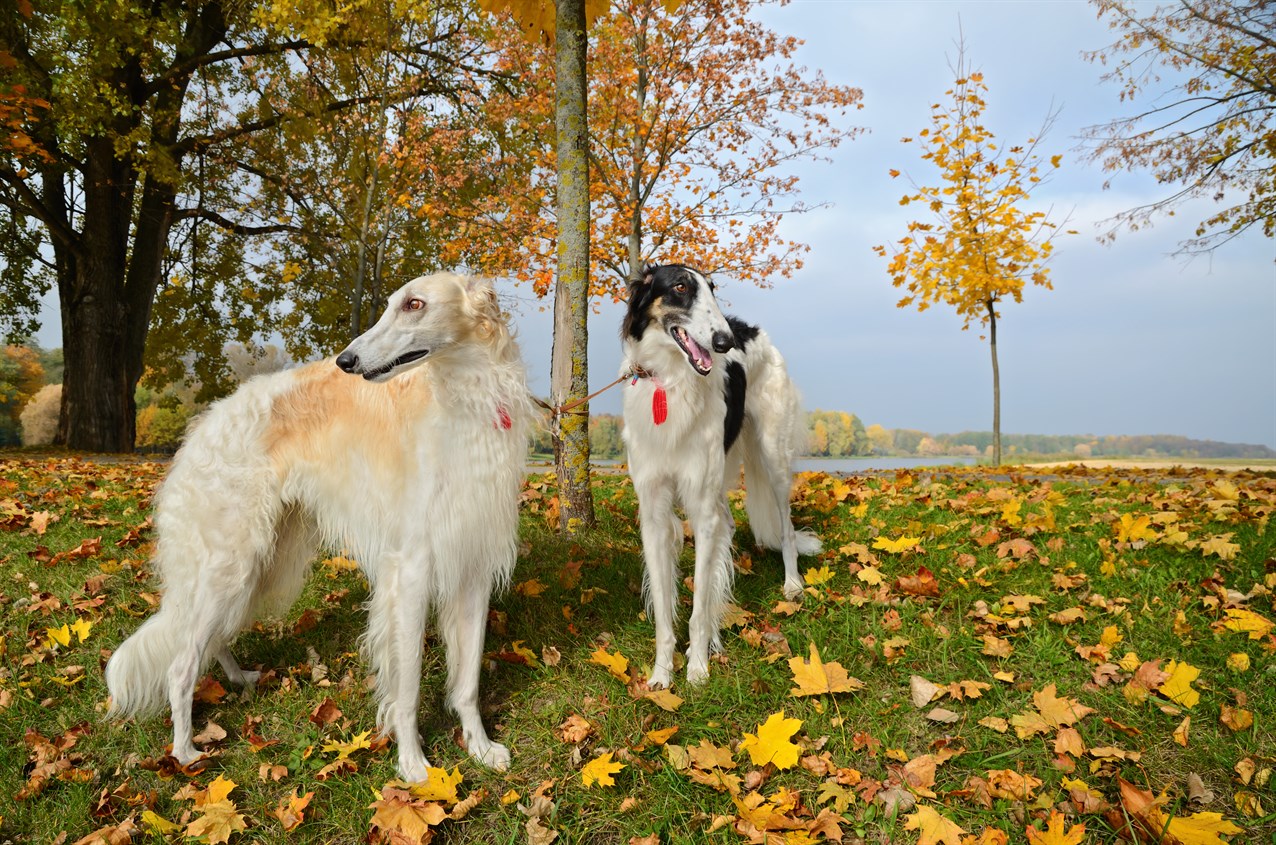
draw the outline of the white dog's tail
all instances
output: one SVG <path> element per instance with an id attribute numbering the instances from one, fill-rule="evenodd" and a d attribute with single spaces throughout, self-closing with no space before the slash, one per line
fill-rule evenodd
<path id="1" fill-rule="evenodd" d="M 116 649 L 106 666 L 105 675 L 110 697 L 109 717 L 145 715 L 160 711 L 168 704 L 168 671 L 184 638 L 180 635 L 184 626 L 178 614 L 162 607 Z"/>
<path id="2" fill-rule="evenodd" d="M 743 451 L 744 474 L 746 489 L 745 507 L 755 540 L 762 547 L 782 551 L 785 523 L 791 521 L 788 499 L 791 486 L 791 478 L 786 471 L 784 479 L 778 483 L 772 481 L 765 465 L 765 460 L 749 443 Z M 808 530 L 795 531 L 796 548 L 799 555 L 808 556 L 820 553 L 822 549 L 822 542 L 816 534 Z"/>

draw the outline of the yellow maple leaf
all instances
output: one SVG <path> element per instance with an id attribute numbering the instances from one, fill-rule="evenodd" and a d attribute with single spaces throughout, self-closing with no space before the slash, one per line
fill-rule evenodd
<path id="1" fill-rule="evenodd" d="M 1257 613 L 1246 609 L 1239 609 L 1229 608 L 1224 610 L 1228 618 L 1219 624 L 1225 629 L 1237 632 L 1246 633 L 1251 640 L 1258 640 L 1272 631 L 1276 624 Z"/>
<path id="2" fill-rule="evenodd" d="M 1118 542 L 1135 542 L 1155 539 L 1155 533 L 1151 527 L 1151 517 L 1147 515 L 1141 515 L 1136 517 L 1129 513 L 1121 514 L 1119 522 L 1115 524 L 1118 538 Z"/>
<path id="3" fill-rule="evenodd" d="M 449 774 L 445 769 L 431 766 L 428 770 L 428 778 L 423 782 L 411 785 L 408 790 L 412 796 L 418 799 L 429 801 L 438 801 L 449 804 L 457 803 L 459 799 L 457 788 L 463 779 L 458 767 L 454 767 L 453 771 Z"/>
<path id="4" fill-rule="evenodd" d="M 1056 810 L 1052 809 L 1045 832 L 1039 831 L 1030 824 L 1026 829 L 1027 838 L 1030 845 L 1080 845 L 1084 838 L 1085 832 L 1085 824 L 1072 825 L 1065 833 L 1066 818 Z"/>
<path id="5" fill-rule="evenodd" d="M 1064 697 L 1060 698 L 1056 694 L 1056 686 L 1052 683 L 1033 695 L 1033 701 L 1045 721 L 1052 727 L 1068 726 L 1094 712 L 1093 708 L 1080 704 L 1077 700 Z"/>
<path id="6" fill-rule="evenodd" d="M 1239 544 L 1230 542 L 1232 534 L 1228 533 L 1211 537 L 1200 544 L 1199 548 L 1203 555 L 1216 555 L 1221 559 L 1227 561 L 1233 560 L 1240 550 Z"/>
<path id="7" fill-rule="evenodd" d="M 90 633 L 93 623 L 84 619 L 78 619 L 69 626 L 69 631 L 76 635 L 78 642 L 84 642 Z"/>
<path id="8" fill-rule="evenodd" d="M 887 538 L 883 536 L 879 536 L 873 543 L 872 548 L 882 550 L 891 553 L 901 553 L 918 545 L 921 538 L 914 537 L 902 536 L 893 540 Z"/>
<path id="9" fill-rule="evenodd" d="M 349 759 L 350 755 L 359 750 L 371 748 L 370 731 L 364 731 L 351 738 L 349 742 L 344 743 L 335 741 L 326 742 L 321 751 L 326 752 L 336 751 L 339 755 L 337 759 L 342 760 Z"/>
<path id="10" fill-rule="evenodd" d="M 1200 675 L 1200 669 L 1189 664 L 1172 660 L 1163 670 L 1170 676 L 1156 689 L 1164 696 L 1174 702 L 1190 709 L 1199 702 L 1200 694 L 1190 686 Z"/>
<path id="11" fill-rule="evenodd" d="M 592 652 L 590 662 L 606 668 L 611 675 L 623 683 L 629 683 L 628 660 L 618 651 L 614 654 L 607 652 L 603 647 Z"/>
<path id="12" fill-rule="evenodd" d="M 813 568 L 806 570 L 804 574 L 804 580 L 807 585 L 814 587 L 823 585 L 832 579 L 833 574 L 828 565 L 826 564 L 817 569 Z"/>
<path id="13" fill-rule="evenodd" d="M 197 804 L 202 814 L 187 825 L 185 835 L 192 838 L 201 839 L 211 845 L 227 842 L 232 833 L 246 829 L 247 825 L 243 815 L 238 812 L 235 803 L 229 800 L 228 795 L 236 786 L 235 782 L 224 778 L 219 775 L 210 785 Z"/>
<path id="14" fill-rule="evenodd" d="M 770 762 L 780 769 L 786 769 L 796 765 L 800 755 L 800 747 L 791 742 L 791 738 L 802 725 L 802 721 L 795 718 L 786 718 L 782 711 L 770 715 L 766 722 L 759 725 L 756 734 L 744 733 L 744 739 L 739 745 L 739 749 L 747 752 L 755 765 L 763 766 Z"/>
<path id="15" fill-rule="evenodd" d="M 55 643 L 65 647 L 70 645 L 71 637 L 70 627 L 66 624 L 64 624 L 58 628 L 47 627 L 46 630 L 50 648 Z"/>
<path id="16" fill-rule="evenodd" d="M 870 566 L 860 569 L 856 574 L 857 579 L 871 586 L 875 586 L 879 585 L 883 582 L 884 577 L 880 570 L 875 567 Z"/>
<path id="17" fill-rule="evenodd" d="M 581 773 L 582 781 L 587 788 L 596 783 L 601 786 L 613 786 L 615 783 L 613 775 L 625 768 L 624 764 L 612 761 L 612 752 L 608 752 L 593 759 L 582 768 Z"/>
<path id="18" fill-rule="evenodd" d="M 850 692 L 863 688 L 864 684 L 857 679 L 849 676 L 845 668 L 838 662 L 822 662 L 816 645 L 813 641 L 809 644 L 810 658 L 808 662 L 799 655 L 789 659 L 788 664 L 794 676 L 794 682 L 797 686 L 790 690 L 793 697 L 817 695 L 825 693 Z"/>
<path id="19" fill-rule="evenodd" d="M 379 799 L 368 807 L 376 811 L 370 821 L 371 827 L 391 836 L 392 841 L 429 842 L 432 835 L 431 827 L 440 824 L 449 815 L 439 803 L 413 800 L 407 791 L 387 786 Z"/>
<path id="20" fill-rule="evenodd" d="M 918 805 L 916 811 L 905 818 L 904 829 L 918 831 L 919 835 L 918 845 L 932 845 L 942 842 L 946 845 L 961 845 L 961 838 L 965 830 L 927 805 Z"/>

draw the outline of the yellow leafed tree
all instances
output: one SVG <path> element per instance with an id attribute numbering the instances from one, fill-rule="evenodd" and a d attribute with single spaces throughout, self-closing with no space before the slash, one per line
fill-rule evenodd
<path id="1" fill-rule="evenodd" d="M 953 307 L 967 330 L 973 321 L 988 329 L 993 371 L 993 460 L 1000 465 L 1000 390 L 996 335 L 999 307 L 1007 298 L 1020 302 L 1026 283 L 1051 288 L 1046 266 L 1059 230 L 1044 211 L 1029 211 L 1025 207 L 1044 174 L 1060 166 L 1060 154 L 1045 159 L 1037 147 L 1057 113 L 1048 114 L 1038 135 L 1021 145 L 1003 146 L 982 122 L 988 90 L 981 73 L 966 71 L 964 53 L 959 52 L 953 87 L 945 93 L 950 102 L 932 105 L 932 125 L 904 143 L 917 143 L 923 151 L 922 158 L 939 168 L 940 184 L 933 186 L 916 186 L 899 201 L 901 205 L 924 205 L 931 217 L 908 223 L 907 234 L 892 247 L 877 246 L 873 249 L 888 260 L 893 285 L 907 291 L 897 306 L 916 305 L 920 312 L 937 303 Z"/>

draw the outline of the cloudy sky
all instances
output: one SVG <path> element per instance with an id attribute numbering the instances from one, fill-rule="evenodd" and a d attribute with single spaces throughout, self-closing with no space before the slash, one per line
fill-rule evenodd
<path id="1" fill-rule="evenodd" d="M 1005 305 L 999 325 L 1003 431 L 1017 433 L 1168 434 L 1276 446 L 1276 243 L 1254 231 L 1205 258 L 1188 261 L 1169 255 L 1209 208 L 1208 204 L 1106 245 L 1097 242 L 1097 222 L 1163 194 L 1146 174 L 1120 174 L 1105 192 L 1105 173 L 1079 159 L 1080 130 L 1122 114 L 1115 86 L 1100 82 L 1101 69 L 1080 56 L 1113 40 L 1088 3 L 1072 0 L 1021 2 L 798 0 L 764 15 L 774 30 L 806 41 L 798 60 L 836 82 L 862 87 L 865 107 L 851 118 L 869 132 L 833 151 L 833 162 L 802 167 L 804 200 L 832 206 L 785 219 L 785 234 L 811 245 L 804 270 L 766 290 L 718 278 L 731 311 L 766 328 L 784 353 L 808 407 L 851 411 L 870 423 L 939 433 L 991 428 L 991 370 L 987 345 L 946 309 L 902 310 L 882 260 L 870 248 L 903 237 L 911 211 L 897 204 L 907 185 L 887 175 L 892 167 L 935 185 L 935 173 L 912 146 L 898 141 L 929 125 L 929 108 L 949 88 L 959 21 L 970 66 L 983 70 L 989 90 L 985 122 L 1002 141 L 1023 141 L 1039 127 L 1052 102 L 1063 110 L 1042 149 L 1065 154 L 1063 167 L 1041 194 L 1042 203 L 1066 213 L 1080 234 L 1060 239 L 1051 267 L 1054 290 L 1030 289 L 1023 303 Z M 591 383 L 597 388 L 614 378 L 619 362 L 619 306 L 607 306 L 591 318 Z M 536 393 L 547 394 L 551 335 L 548 314 L 525 302 L 517 318 Z M 592 403 L 595 411 L 618 412 L 620 395 L 616 389 Z"/>

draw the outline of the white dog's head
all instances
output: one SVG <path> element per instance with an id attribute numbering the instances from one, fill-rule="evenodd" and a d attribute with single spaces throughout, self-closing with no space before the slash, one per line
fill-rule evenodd
<path id="1" fill-rule="evenodd" d="M 629 285 L 628 307 L 622 330 L 623 339 L 635 343 L 646 342 L 680 350 L 694 371 L 702 376 L 711 372 L 714 364 L 711 352 L 723 354 L 735 347 L 735 337 L 732 327 L 719 308 L 712 283 L 702 273 L 683 265 L 672 264 L 647 266 L 642 279 Z"/>
<path id="2" fill-rule="evenodd" d="M 440 358 L 464 347 L 488 342 L 504 332 L 504 323 L 490 282 L 449 273 L 438 273 L 413 279 L 390 296 L 385 311 L 377 323 L 351 342 L 337 357 L 335 363 L 344 371 L 372 381 L 385 381 L 420 364 L 428 358 Z"/>

